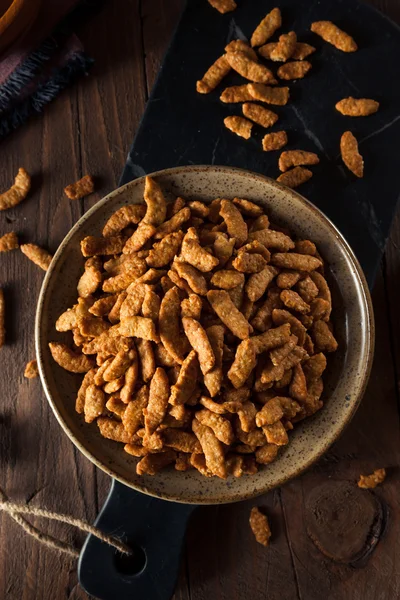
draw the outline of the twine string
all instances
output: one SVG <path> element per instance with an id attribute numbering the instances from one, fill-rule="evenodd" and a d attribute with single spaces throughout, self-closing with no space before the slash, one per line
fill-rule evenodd
<path id="1" fill-rule="evenodd" d="M 125 544 L 121 541 L 114 537 L 105 533 L 83 520 L 74 518 L 67 515 L 57 513 L 47 510 L 16 503 L 9 500 L 3 490 L 0 487 L 0 510 L 9 514 L 12 519 L 22 527 L 24 531 L 46 546 L 67 554 L 75 558 L 79 557 L 80 551 L 75 547 L 52 536 L 42 532 L 23 518 L 22 514 L 45 518 L 51 520 L 58 521 L 73 526 L 86 533 L 90 533 L 99 539 L 115 548 L 123 554 L 132 554 L 132 550 Z"/>

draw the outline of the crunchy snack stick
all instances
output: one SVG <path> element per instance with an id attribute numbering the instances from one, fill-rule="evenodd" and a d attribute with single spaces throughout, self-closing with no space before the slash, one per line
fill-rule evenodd
<path id="1" fill-rule="evenodd" d="M 290 290 L 283 290 L 280 296 L 283 303 L 289 309 L 302 314 L 306 314 L 310 312 L 310 305 L 305 302 L 297 292 Z"/>
<path id="2" fill-rule="evenodd" d="M 259 448 L 255 451 L 256 462 L 260 464 L 269 464 L 275 460 L 278 454 L 279 447 L 273 444 L 268 444 L 268 443 L 263 446 Z"/>
<path id="3" fill-rule="evenodd" d="M 184 207 L 172 215 L 172 216 L 168 221 L 164 221 L 156 230 L 154 234 L 154 239 L 158 240 L 175 231 L 180 229 L 183 224 L 188 221 L 191 215 L 191 211 L 188 207 Z"/>
<path id="4" fill-rule="evenodd" d="M 311 303 L 314 298 L 318 295 L 318 288 L 309 275 L 303 279 L 299 281 L 296 287 L 299 294 L 306 303 Z"/>
<path id="5" fill-rule="evenodd" d="M 293 150 L 289 151 L 283 151 L 279 159 L 279 167 L 280 171 L 284 172 L 293 167 L 303 165 L 314 165 L 319 163 L 319 159 L 317 154 L 311 152 L 300 150 Z"/>
<path id="6" fill-rule="evenodd" d="M 237 389 L 243 386 L 250 376 L 257 363 L 256 353 L 255 348 L 251 340 L 248 339 L 241 342 L 237 348 L 234 362 L 227 374 L 234 387 Z"/>
<path id="7" fill-rule="evenodd" d="M 181 314 L 182 318 L 187 317 L 195 319 L 199 321 L 201 316 L 202 304 L 201 298 L 197 294 L 191 293 L 187 299 L 182 300 L 181 305 Z"/>
<path id="8" fill-rule="evenodd" d="M 125 274 L 129 271 L 134 270 L 137 277 L 141 276 L 147 269 L 147 265 L 144 257 L 138 255 L 140 253 L 134 253 L 130 254 L 123 254 L 116 258 L 112 258 L 105 261 L 103 266 L 105 270 L 110 277 Z"/>
<path id="9" fill-rule="evenodd" d="M 312 337 L 317 351 L 326 352 L 333 352 L 337 350 L 338 344 L 330 329 L 328 325 L 325 321 L 320 321 L 313 322 L 312 331 Z"/>
<path id="10" fill-rule="evenodd" d="M 99 238 L 92 236 L 85 237 L 81 242 L 81 249 L 83 256 L 88 257 L 98 255 L 113 255 L 121 253 L 125 243 L 126 237 L 119 234 L 105 238 Z"/>
<path id="11" fill-rule="evenodd" d="M 25 199 L 30 189 L 31 181 L 30 177 L 27 172 L 23 168 L 19 168 L 18 172 L 15 178 L 13 186 L 8 190 L 2 194 L 0 194 L 0 210 L 6 210 L 15 206 Z"/>
<path id="12" fill-rule="evenodd" d="M 290 270 L 286 270 L 288 271 L 283 271 L 277 276 L 276 283 L 279 288 L 284 289 L 289 289 L 293 287 L 300 280 L 301 274 L 298 272 Z"/>
<path id="13" fill-rule="evenodd" d="M 94 363 L 85 355 L 76 353 L 63 343 L 54 342 L 50 342 L 49 347 L 53 358 L 61 367 L 70 372 L 77 373 L 85 373 L 91 369 Z"/>
<path id="14" fill-rule="evenodd" d="M 150 177 L 146 177 L 145 180 L 144 199 L 147 206 L 147 210 L 143 219 L 144 223 L 152 225 L 156 227 L 160 225 L 165 221 L 166 215 L 166 208 L 167 210 L 165 199 L 160 187 L 156 181 Z"/>
<path id="15" fill-rule="evenodd" d="M 0 238 L 0 252 L 7 252 L 18 248 L 19 246 L 17 234 L 14 232 L 9 232 L 11 233 L 7 233 L 1 237 Z"/>
<path id="16" fill-rule="evenodd" d="M 69 199 L 76 200 L 80 199 L 94 192 L 94 182 L 92 176 L 86 175 L 76 182 L 64 188 L 64 192 Z"/>
<path id="17" fill-rule="evenodd" d="M 291 329 L 291 333 L 297 337 L 299 345 L 303 345 L 305 341 L 306 330 L 303 324 L 293 315 L 287 311 L 282 309 L 276 309 L 276 308 L 272 310 L 272 318 L 274 325 L 279 326 L 286 324 L 289 324 Z"/>
<path id="18" fill-rule="evenodd" d="M 295 335 L 291 335 L 286 343 L 282 346 L 278 347 L 274 349 L 269 352 L 269 356 L 271 361 L 274 366 L 278 366 L 291 352 L 297 345 L 298 339 Z M 269 331 L 274 331 L 273 329 Z M 280 327 L 286 327 L 285 326 Z"/>
<path id="19" fill-rule="evenodd" d="M 206 295 L 208 289 L 207 287 L 207 283 L 203 275 L 196 268 L 189 264 L 178 261 L 177 260 L 174 264 L 179 276 L 183 279 L 186 280 L 192 290 L 197 294 L 202 295 Z"/>
<path id="20" fill-rule="evenodd" d="M 142 313 L 143 317 L 149 318 L 153 320 L 153 321 L 157 321 L 159 317 L 160 299 L 158 295 L 151 289 L 146 289 L 142 305 Z"/>
<path id="21" fill-rule="evenodd" d="M 123 254 L 128 254 L 136 252 L 140 250 L 152 237 L 157 231 L 154 225 L 141 221 L 138 227 L 124 245 L 123 250 Z"/>
<path id="22" fill-rule="evenodd" d="M 289 388 L 289 393 L 292 398 L 302 403 L 306 402 L 307 398 L 307 387 L 306 378 L 301 364 L 299 364 L 294 366 L 293 372 L 293 376 Z"/>
<path id="23" fill-rule="evenodd" d="M 164 443 L 166 447 L 171 447 L 175 450 L 186 453 L 192 453 L 201 454 L 202 452 L 201 447 L 195 435 L 191 433 L 172 428 L 170 428 L 163 431 L 162 438 Z"/>
<path id="24" fill-rule="evenodd" d="M 215 358 L 215 362 L 213 367 L 204 377 L 204 384 L 212 398 L 216 396 L 220 391 L 223 379 L 222 363 L 223 355 L 224 329 L 222 325 L 212 325 L 205 330 L 208 338 Z"/>
<path id="25" fill-rule="evenodd" d="M 166 414 L 170 392 L 168 377 L 163 368 L 158 367 L 151 381 L 149 391 L 149 400 L 146 408 L 143 409 L 143 413 L 145 418 L 145 424 L 146 434 L 150 436 L 162 422 Z"/>
<path id="26" fill-rule="evenodd" d="M 247 102 L 243 104 L 242 108 L 244 116 L 248 118 L 258 124 L 266 128 L 273 126 L 277 121 L 279 117 L 276 113 L 256 104 Z"/>
<path id="27" fill-rule="evenodd" d="M 38 367 L 36 359 L 32 359 L 34 360 L 29 361 L 26 365 L 24 373 L 24 377 L 30 379 L 38 377 L 39 374 Z"/>
<path id="28" fill-rule="evenodd" d="M 152 344 L 149 340 L 137 339 L 136 343 L 140 366 L 142 378 L 145 383 L 151 380 L 155 372 L 156 368 L 155 357 Z M 127 383 L 127 373 L 125 376 L 125 380 Z"/>
<path id="29" fill-rule="evenodd" d="M 132 224 L 138 224 L 145 214 L 146 208 L 144 204 L 135 204 L 121 207 L 120 209 L 113 213 L 113 215 L 109 218 L 104 227 L 102 232 L 104 237 L 107 237 L 115 235 L 121 232 L 125 228 Z"/>
<path id="30" fill-rule="evenodd" d="M 211 284 L 216 287 L 227 290 L 233 289 L 234 288 L 241 284 L 244 284 L 244 275 L 231 270 L 222 270 L 215 272 L 211 279 Z"/>
<path id="31" fill-rule="evenodd" d="M 251 233 L 249 236 L 249 240 L 253 241 L 257 241 L 261 244 L 267 248 L 272 248 L 278 250 L 282 252 L 286 252 L 293 249 L 295 245 L 291 238 L 282 232 L 269 229 L 264 229 Z"/>
<path id="32" fill-rule="evenodd" d="M 236 240 L 234 238 L 230 238 L 225 234 L 220 232 L 216 232 L 215 240 L 213 245 L 214 253 L 216 257 L 219 261 L 219 266 L 223 268 L 232 256 Z"/>
<path id="33" fill-rule="evenodd" d="M 122 294 L 119 296 L 124 298 L 121 304 L 119 312 L 119 316 L 120 320 L 124 320 L 126 318 L 138 315 L 140 312 L 147 289 L 144 284 L 136 284 L 132 290 L 129 290 L 125 298 Z"/>
<path id="34" fill-rule="evenodd" d="M 215 435 L 217 439 L 227 445 L 233 444 L 234 438 L 234 433 L 231 424 L 227 419 L 222 416 L 211 411 L 205 408 L 196 413 L 196 419 L 202 424 L 207 426 L 211 428 Z"/>
<path id="35" fill-rule="evenodd" d="M 38 266 L 44 270 L 47 271 L 50 265 L 52 259 L 52 255 L 44 249 L 34 244 L 22 244 L 19 249 L 33 262 Z"/>
<path id="36" fill-rule="evenodd" d="M 205 273 L 214 269 L 219 263 L 218 259 L 199 244 L 197 236 L 196 234 L 196 238 L 191 238 L 189 234 L 193 228 L 190 228 L 184 238 L 181 250 L 181 258 L 188 263 L 200 271 Z"/>
<path id="37" fill-rule="evenodd" d="M 322 265 L 321 261 L 317 258 L 312 256 L 294 253 L 275 253 L 271 258 L 271 263 L 277 267 L 284 268 L 301 271 L 313 271 L 318 268 Z"/>
<path id="38" fill-rule="evenodd" d="M 235 1 L 233 0 L 208 0 L 209 4 L 219 12 L 223 14 L 230 12 L 236 9 L 237 5 Z"/>
<path id="39" fill-rule="evenodd" d="M 289 342 L 291 333 L 291 325 L 287 322 L 283 322 L 280 326 L 270 329 L 262 334 L 251 338 L 253 344 L 257 355 L 273 349 L 284 346 L 285 344 Z"/>
<path id="40" fill-rule="evenodd" d="M 175 200 L 167 205 L 167 218 L 169 219 L 179 212 L 186 206 L 186 202 L 183 198 L 179 197 L 178 196 Z"/>
<path id="41" fill-rule="evenodd" d="M 208 216 L 209 212 L 209 207 L 205 204 L 202 202 L 197 200 L 193 200 L 188 202 L 188 205 L 191 211 L 192 215 L 194 215 L 197 217 L 205 218 Z"/>
<path id="42" fill-rule="evenodd" d="M 78 283 L 77 290 L 80 297 L 86 298 L 94 294 L 97 289 L 102 281 L 102 271 L 101 273 L 102 264 L 101 260 L 97 257 L 92 257 L 87 259 L 85 263 L 84 272 L 80 279 Z"/>
<path id="43" fill-rule="evenodd" d="M 312 176 L 312 172 L 309 170 L 302 167 L 296 167 L 286 172 L 281 174 L 276 180 L 290 188 L 295 188 L 309 180 Z"/>
<path id="44" fill-rule="evenodd" d="M 253 125 L 250 121 L 242 117 L 236 116 L 229 116 L 224 119 L 224 123 L 225 127 L 240 137 L 242 137 L 245 139 L 249 139 L 251 136 L 251 132 Z"/>
<path id="45" fill-rule="evenodd" d="M 379 108 L 379 102 L 375 101 L 376 100 L 361 98 L 357 99 L 352 97 L 348 97 L 341 100 L 335 106 L 336 110 L 342 114 L 346 116 L 351 116 L 355 117 L 368 116 L 377 112 Z"/>
<path id="46" fill-rule="evenodd" d="M 183 237 L 183 232 L 179 231 L 168 234 L 158 243 L 153 245 L 153 246 L 145 260 L 148 266 L 153 267 L 163 267 L 173 260 L 173 259 L 178 253 Z"/>
<path id="47" fill-rule="evenodd" d="M 149 398 L 149 388 L 144 384 L 129 401 L 122 417 L 122 422 L 125 430 L 128 436 L 133 436 L 144 423 L 143 409 L 147 406 Z"/>
<path id="48" fill-rule="evenodd" d="M 359 152 L 357 139 L 355 137 L 349 130 L 342 135 L 340 142 L 340 148 L 342 159 L 348 169 L 355 175 L 359 178 L 362 178 L 364 173 L 364 163 L 363 158 Z"/>
<path id="49" fill-rule="evenodd" d="M 119 330 L 121 334 L 126 337 L 136 337 L 145 339 L 150 341 L 159 342 L 159 337 L 156 331 L 155 325 L 152 319 L 139 316 L 133 316 L 131 317 L 127 317 L 121 321 Z"/>
<path id="50" fill-rule="evenodd" d="M 201 423 L 195 418 L 192 422 L 192 428 L 201 445 L 205 458 L 207 468 L 215 475 L 226 480 L 227 473 L 223 449 L 221 443 L 217 438 L 211 428 Z"/>
<path id="51" fill-rule="evenodd" d="M 285 146 L 288 142 L 287 135 L 285 131 L 281 131 L 277 132 L 270 133 L 265 135 L 262 141 L 263 151 L 269 151 L 278 150 Z"/>
<path id="52" fill-rule="evenodd" d="M 166 274 L 166 270 L 159 270 L 152 268 L 150 268 L 131 285 L 136 285 L 140 283 L 147 284 L 155 284 Z M 128 291 L 130 291 L 131 286 L 129 286 Z"/>
<path id="53" fill-rule="evenodd" d="M 207 298 L 213 309 L 225 325 L 229 328 L 232 333 L 242 340 L 247 339 L 252 331 L 252 327 L 244 317 L 240 311 L 236 308 L 227 292 L 222 290 L 210 290 L 207 294 Z"/>
<path id="54" fill-rule="evenodd" d="M 257 27 L 253 33 L 251 40 L 251 47 L 259 46 L 263 45 L 275 32 L 275 31 L 281 27 L 282 23 L 281 13 L 279 8 L 273 8 L 260 23 Z"/>
<path id="55" fill-rule="evenodd" d="M 297 252 L 301 254 L 305 254 L 313 256 L 317 256 L 317 253 L 315 244 L 309 240 L 298 240 L 295 242 L 295 246 L 296 252 Z"/>
<path id="56" fill-rule="evenodd" d="M 330 307 L 329 303 L 325 300 L 321 298 L 315 298 L 310 304 L 310 311 L 309 316 L 315 321 L 320 319 L 325 321 L 329 321 L 329 313 Z"/>
<path id="57" fill-rule="evenodd" d="M 328 319 L 332 309 L 332 304 L 331 293 L 327 282 L 325 278 L 319 273 L 315 271 L 309 274 L 312 281 L 318 290 L 318 296 L 323 299 L 328 303 L 329 307 L 327 313 Z"/>
<path id="58" fill-rule="evenodd" d="M 238 478 L 246 474 L 254 474 L 258 472 L 258 469 L 255 461 L 253 457 L 247 457 L 240 455 L 229 453 L 226 460 L 227 467 L 228 473 Z"/>
<path id="59" fill-rule="evenodd" d="M 286 105 L 289 99 L 289 87 L 270 87 L 265 85 L 261 83 L 248 83 L 248 89 L 254 100 L 260 101 L 269 104 L 275 105 L 282 106 Z"/>
<path id="60" fill-rule="evenodd" d="M 268 546 L 271 533 L 267 517 L 260 511 L 258 507 L 252 507 L 249 520 L 251 529 L 255 537 L 257 542 L 264 546 Z"/>
<path id="61" fill-rule="evenodd" d="M 284 411 L 282 405 L 282 401 L 287 400 L 284 397 L 274 396 L 264 404 L 262 408 L 256 415 L 256 423 L 258 427 L 263 427 L 266 425 L 272 425 L 282 419 L 284 415 Z"/>
<path id="62" fill-rule="evenodd" d="M 304 61 L 289 62 L 283 65 L 278 69 L 277 74 L 280 79 L 290 81 L 304 78 L 307 73 L 312 69 L 312 64 L 309 62 L 304 60 Z"/>
<path id="63" fill-rule="evenodd" d="M 315 52 L 316 48 L 306 43 L 297 42 L 293 53 L 290 59 L 301 61 L 314 52 Z M 267 59 L 271 59 L 271 55 L 274 50 L 278 44 L 273 42 L 264 45 L 258 49 L 260 55 Z M 275 60 L 277 60 L 276 55 L 275 56 Z"/>
<path id="64" fill-rule="evenodd" d="M 276 84 L 277 82 L 271 70 L 265 66 L 253 60 L 244 52 L 232 52 L 226 54 L 226 59 L 231 68 L 233 69 L 246 79 L 255 83 L 270 84 Z"/>
<path id="65" fill-rule="evenodd" d="M 168 448 L 168 450 L 154 454 L 148 454 L 141 459 L 138 463 L 136 467 L 136 473 L 139 475 L 147 474 L 150 475 L 154 475 L 166 466 L 172 463 L 176 460 L 177 454 L 174 450 Z"/>
<path id="66" fill-rule="evenodd" d="M 138 278 L 143 271 L 147 268 L 143 264 L 144 269 L 137 267 L 128 271 L 115 276 L 107 278 L 103 283 L 102 288 L 104 292 L 114 293 L 123 291 L 129 288 L 130 284 L 133 282 L 138 283 Z"/>
<path id="67" fill-rule="evenodd" d="M 85 375 L 83 379 L 80 387 L 77 394 L 75 405 L 75 409 L 77 413 L 82 414 L 84 411 L 86 392 L 90 385 L 94 384 L 94 380 L 96 373 L 95 369 L 90 369 Z"/>
<path id="68" fill-rule="evenodd" d="M 252 60 L 256 62 L 258 61 L 258 57 L 255 51 L 251 48 L 249 43 L 242 40 L 238 39 L 236 40 L 232 40 L 225 48 L 225 52 L 229 53 L 230 52 L 242 52 L 248 56 Z"/>
<path id="69" fill-rule="evenodd" d="M 352 37 L 343 31 L 330 21 L 319 21 L 312 23 L 311 30 L 327 42 L 344 52 L 355 52 L 358 48 L 356 43 Z"/>
<path id="70" fill-rule="evenodd" d="M 293 54 L 295 50 L 297 42 L 296 32 L 292 31 L 287 34 L 280 35 L 278 42 L 271 52 L 270 57 L 271 61 L 277 61 L 284 62 L 290 58 Z"/>
<path id="71" fill-rule="evenodd" d="M 223 103 L 234 103 L 245 102 L 253 100 L 253 97 L 248 88 L 247 84 L 244 85 L 227 87 L 221 94 L 220 99 Z"/>
<path id="72" fill-rule="evenodd" d="M 116 303 L 118 299 L 119 295 L 115 294 L 110 296 L 105 296 L 95 301 L 93 305 L 89 308 L 89 312 L 95 316 L 102 317 L 109 315 L 110 312 Z"/>
<path id="73" fill-rule="evenodd" d="M 226 224 L 229 235 L 236 240 L 235 246 L 239 247 L 244 244 L 247 239 L 248 233 L 248 228 L 239 210 L 231 201 L 222 199 L 221 202 L 220 214 Z"/>
<path id="74" fill-rule="evenodd" d="M 194 319 L 185 317 L 182 320 L 183 327 L 186 335 L 192 347 L 195 351 L 197 353 L 201 371 L 205 375 L 211 371 L 215 364 L 215 357 L 209 340 L 205 331 L 198 321 Z"/>
<path id="75" fill-rule="evenodd" d="M 106 382 L 110 382 L 121 377 L 126 371 L 132 362 L 133 360 L 137 360 L 136 350 L 131 349 L 131 350 L 127 352 L 123 349 L 121 349 L 112 360 L 103 373 L 103 380 Z"/>
<path id="76" fill-rule="evenodd" d="M 281 421 L 279 421 L 271 425 L 266 425 L 262 428 L 267 439 L 267 442 L 279 446 L 287 445 L 289 440 L 288 435 Z"/>
<path id="77" fill-rule="evenodd" d="M 86 388 L 84 409 L 85 421 L 87 423 L 91 423 L 99 417 L 101 417 L 104 410 L 106 401 L 106 397 L 104 391 L 97 387 L 93 383 Z"/>
<path id="78" fill-rule="evenodd" d="M 69 331 L 73 329 L 76 325 L 76 313 L 75 308 L 68 309 L 63 313 L 60 316 L 57 320 L 55 326 L 56 330 L 61 332 L 65 331 Z"/>
<path id="79" fill-rule="evenodd" d="M 227 53 L 217 59 L 211 66 L 207 71 L 201 80 L 197 81 L 196 88 L 198 93 L 207 94 L 214 90 L 228 73 L 232 69 L 227 59 Z"/>
<path id="80" fill-rule="evenodd" d="M 180 299 L 177 287 L 174 287 L 165 294 L 160 306 L 159 321 L 159 329 L 161 341 L 168 353 L 180 364 L 184 361 L 185 345 L 180 332 Z"/>
<path id="81" fill-rule="evenodd" d="M 263 215 L 263 211 L 262 207 L 255 203 L 245 199 L 239 198 L 234 198 L 233 203 L 243 214 L 249 217 L 259 217 Z M 266 109 L 263 109 L 268 112 L 274 114 Z"/>
<path id="82" fill-rule="evenodd" d="M 310 55 L 315 52 L 316 48 L 309 44 L 305 43 L 297 42 L 296 47 L 292 56 L 292 59 L 301 61 L 303 60 Z"/>
<path id="83" fill-rule="evenodd" d="M 181 366 L 177 381 L 171 388 L 171 394 L 169 398 L 169 403 L 174 406 L 185 404 L 194 391 L 196 384 L 198 375 L 199 361 L 195 351 L 191 351 L 183 362 Z"/>
<path id="84" fill-rule="evenodd" d="M 245 287 L 246 292 L 249 299 L 253 302 L 257 302 L 264 294 L 266 290 L 274 278 L 278 274 L 278 270 L 272 266 L 268 265 L 258 273 L 255 273 L 250 276 Z"/>
<path id="85" fill-rule="evenodd" d="M 366 489 L 372 489 L 383 482 L 386 477 L 386 470 L 383 468 L 375 470 L 371 475 L 364 476 L 366 475 L 360 475 L 359 480 L 357 484 L 359 488 Z"/>

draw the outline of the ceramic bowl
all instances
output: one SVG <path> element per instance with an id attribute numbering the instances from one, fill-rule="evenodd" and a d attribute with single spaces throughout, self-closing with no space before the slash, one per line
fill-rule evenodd
<path id="1" fill-rule="evenodd" d="M 113 212 L 124 205 L 143 202 L 144 178 L 139 178 L 116 190 L 100 201 L 81 218 L 62 242 L 45 277 L 39 300 L 36 319 L 36 350 L 42 382 L 49 402 L 61 426 L 76 446 L 96 465 L 123 483 L 142 492 L 165 499 L 189 503 L 217 503 L 232 502 L 262 494 L 298 475 L 319 458 L 338 437 L 355 413 L 364 392 L 373 359 L 374 335 L 373 312 L 368 288 L 360 266 L 347 243 L 332 223 L 313 205 L 297 193 L 264 176 L 235 168 L 208 166 L 191 166 L 165 170 L 152 174 L 169 197 L 181 196 L 187 199 L 198 199 L 208 202 L 217 197 L 245 197 L 262 205 L 273 221 L 289 228 L 297 236 L 315 241 L 328 266 L 327 275 L 333 294 L 333 319 L 340 350 L 329 356 L 328 368 L 324 377 L 323 409 L 298 425 L 290 435 L 290 444 L 282 449 L 277 460 L 253 476 L 224 480 L 205 478 L 193 470 L 184 473 L 168 469 L 154 476 L 137 476 L 135 470 L 136 460 L 124 452 L 121 444 L 101 438 L 96 423 L 88 425 L 74 410 L 75 398 L 82 376 L 67 373 L 53 361 L 48 348 L 48 341 L 70 341 L 70 335 L 56 332 L 54 324 L 60 314 L 76 302 L 76 287 L 85 262 L 80 251 L 80 240 L 87 235 L 100 235 L 104 224 Z"/>

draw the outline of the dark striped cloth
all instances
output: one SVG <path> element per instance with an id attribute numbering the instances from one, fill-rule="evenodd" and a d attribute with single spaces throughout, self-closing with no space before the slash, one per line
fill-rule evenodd
<path id="1" fill-rule="evenodd" d="M 46 104 L 52 100 L 77 77 L 87 73 L 93 62 L 85 53 L 82 43 L 73 32 L 74 27 L 99 7 L 100 2 L 95 0 L 78 3 L 78 0 L 43 0 L 40 10 L 35 21 L 25 36 L 17 41 L 0 56 L 0 139 L 4 137 L 24 123 L 29 117 L 42 111 Z"/>

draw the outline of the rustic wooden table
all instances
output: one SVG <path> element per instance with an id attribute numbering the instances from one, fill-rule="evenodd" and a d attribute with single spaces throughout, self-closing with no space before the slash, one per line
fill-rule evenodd
<path id="1" fill-rule="evenodd" d="M 184 600 L 293 600 L 393 600 L 400 597 L 400 496 L 398 492 L 400 458 L 398 373 L 400 369 L 400 284 L 400 213 L 395 221 L 373 294 L 377 329 L 376 356 L 369 385 L 360 409 L 343 436 L 317 465 L 300 478 L 261 498 L 240 504 L 199 509 L 190 523 L 175 599 Z M 15 229 L 24 241 L 33 241 L 55 250 L 69 229 L 88 208 L 116 186 L 164 52 L 178 18 L 182 0 L 114 0 L 77 31 L 96 63 L 89 77 L 70 87 L 40 115 L 1 144 L 0 189 L 5 189 L 21 165 L 33 175 L 33 191 L 23 206 L 2 216 L 0 234 Z M 5 286 L 7 305 L 14 310 L 8 325 L 9 344 L 1 350 L 0 411 L 0 484 L 11 498 L 93 521 L 107 493 L 111 481 L 79 453 L 63 433 L 46 402 L 39 380 L 25 380 L 23 374 L 25 363 L 34 356 L 34 313 L 43 273 L 16 251 L 2 257 L 0 284 Z M 88 597 L 77 584 L 76 562 L 43 547 L 4 514 L 0 516 L 0 598 L 10 600 L 76 600 Z M 268 550 L 256 544 L 248 527 L 249 510 L 254 503 L 265 506 L 271 518 L 273 538 Z M 97 193 L 82 202 L 70 202 L 62 194 L 63 187 L 88 172 L 98 177 Z M 386 483 L 372 493 L 358 490 L 354 483 L 359 474 L 383 466 L 389 469 Z M 44 523 L 35 518 L 34 523 L 54 535 L 78 544 L 83 537 L 61 525 Z M 400 0 L 373 0 L 376 6 L 400 23 Z"/>

